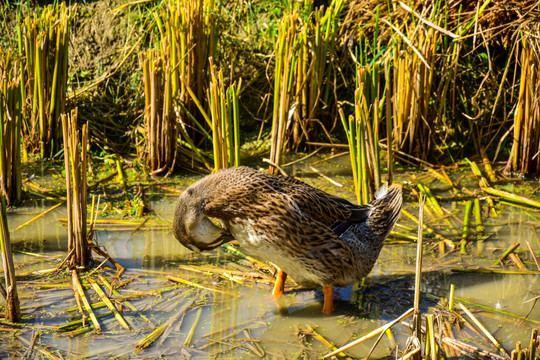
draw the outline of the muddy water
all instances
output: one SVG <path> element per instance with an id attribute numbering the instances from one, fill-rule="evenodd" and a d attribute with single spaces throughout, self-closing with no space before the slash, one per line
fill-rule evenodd
<path id="1" fill-rule="evenodd" d="M 321 316 L 322 294 L 320 290 L 295 289 L 287 292 L 285 299 L 287 310 L 278 314 L 275 302 L 270 295 L 272 285 L 248 280 L 241 284 L 216 276 L 209 276 L 179 269 L 179 265 L 199 266 L 208 265 L 222 269 L 255 272 L 252 264 L 241 256 L 220 248 L 207 253 L 195 254 L 179 245 L 169 230 L 147 230 L 129 231 L 99 230 L 96 241 L 107 250 L 111 256 L 127 269 L 121 280 L 133 280 L 119 290 L 122 295 L 136 294 L 145 290 L 147 294 L 129 300 L 139 313 L 124 308 L 124 315 L 134 330 L 130 332 L 122 328 L 104 307 L 95 310 L 103 330 L 99 335 L 91 331 L 71 337 L 50 329 L 80 317 L 76 311 L 66 311 L 76 305 L 71 287 L 43 288 L 44 283 L 69 285 L 72 281 L 68 275 L 51 275 L 48 282 L 36 275 L 20 278 L 19 287 L 25 322 L 29 326 L 14 333 L 0 325 L 0 358 L 18 358 L 27 348 L 33 333 L 40 333 L 35 346 L 66 358 L 119 359 L 158 358 L 216 358 L 223 359 L 258 358 L 261 348 L 268 359 L 315 358 L 327 352 L 327 347 L 311 337 L 305 339 L 299 330 L 310 326 L 333 343 L 342 345 L 396 318 L 412 306 L 414 289 L 415 243 L 401 243 L 398 237 L 390 237 L 374 270 L 361 284 L 337 290 L 335 315 Z M 524 316 L 528 314 L 532 322 L 490 311 L 476 313 L 479 318 L 507 349 L 512 349 L 516 341 L 528 343 L 531 328 L 540 326 L 540 308 L 528 301 L 540 294 L 540 275 L 509 275 L 466 273 L 457 270 L 490 265 L 512 242 L 529 243 L 539 256 L 540 241 L 535 231 L 539 214 L 515 208 L 506 208 L 504 214 L 486 221 L 485 240 L 473 242 L 466 256 L 457 251 L 441 256 L 436 245 L 428 242 L 424 250 L 422 297 L 421 307 L 424 312 L 436 305 L 440 297 L 447 297 L 452 283 L 456 288 L 456 296 L 472 309 L 474 303 Z M 11 233 L 15 249 L 44 254 L 52 258 L 40 259 L 27 254 L 15 253 L 15 263 L 21 267 L 19 271 L 41 270 L 55 267 L 67 251 L 65 228 L 56 219 L 65 216 L 65 209 L 60 208 L 25 228 Z M 318 164 L 317 168 L 344 187 L 337 187 L 313 173 L 312 169 L 300 166 L 291 171 L 307 182 L 353 200 L 352 185 L 345 164 L 340 166 L 339 160 L 331 169 Z M 172 219 L 175 197 L 167 197 L 149 204 L 158 219 Z M 9 216 L 10 230 L 41 212 L 43 204 L 36 203 L 34 207 L 18 210 Z M 159 326 L 174 319 L 159 339 L 147 349 L 136 349 L 135 345 Z M 373 359 L 388 356 L 394 344 L 385 335 L 373 354 Z M 410 333 L 405 325 L 397 325 L 392 334 L 402 350 Z M 364 357 L 370 350 L 375 340 L 370 340 L 348 351 L 353 358 Z M 166 279 L 166 275 L 173 275 L 201 285 L 207 289 L 174 284 Z M 462 216 L 463 205 L 457 201 L 442 204 Z M 402 215 L 399 224 L 412 227 L 416 226 Z M 444 226 L 433 223 L 433 227 L 444 233 Z M 112 280 L 115 272 L 107 271 L 104 276 Z M 418 211 L 408 202 L 407 207 L 413 214 Z M 446 190 L 433 183 L 434 192 Z M 88 289 L 87 294 L 97 301 L 92 289 Z M 407 181 L 409 176 L 404 173 L 398 180 Z M 536 268 L 530 263 L 526 263 L 529 269 Z M 150 292 L 168 288 L 162 292 Z"/>

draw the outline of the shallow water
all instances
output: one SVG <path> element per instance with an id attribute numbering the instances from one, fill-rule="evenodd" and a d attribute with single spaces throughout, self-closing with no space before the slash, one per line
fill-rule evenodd
<path id="1" fill-rule="evenodd" d="M 19 281 L 19 291 L 26 323 L 41 333 L 35 345 L 67 358 L 188 358 L 217 358 L 224 359 L 257 358 L 261 348 L 268 359 L 315 358 L 328 352 L 328 348 L 312 338 L 305 339 L 298 333 L 301 327 L 311 326 L 327 339 L 340 346 L 396 318 L 413 306 L 416 247 L 415 243 L 400 243 L 396 237 L 390 238 L 371 274 L 359 285 L 337 289 L 335 315 L 322 317 L 322 291 L 296 289 L 286 292 L 287 313 L 279 314 L 271 294 L 271 285 L 260 281 L 249 281 L 239 284 L 222 277 L 205 275 L 179 269 L 179 265 L 199 266 L 208 264 L 221 269 L 249 272 L 257 271 L 249 261 L 222 248 L 197 255 L 180 245 L 169 230 L 123 231 L 99 230 L 96 242 L 127 270 L 120 281 L 133 280 L 119 290 L 122 295 L 167 288 L 175 285 L 165 277 L 173 275 L 226 293 L 180 285 L 161 293 L 152 293 L 128 300 L 157 327 L 192 305 L 184 316 L 174 320 L 168 330 L 152 346 L 141 351 L 134 346 L 153 330 L 153 326 L 129 309 L 124 308 L 124 316 L 134 329 L 130 332 L 122 328 L 104 307 L 97 309 L 95 314 L 105 314 L 99 321 L 103 330 L 99 335 L 91 332 L 71 337 L 48 329 L 80 317 L 76 311 L 64 311 L 76 306 L 72 288 L 42 288 L 44 276 L 27 276 Z M 527 240 L 539 256 L 540 242 L 536 230 L 538 213 L 507 207 L 503 215 L 487 220 L 485 232 L 487 239 L 473 242 L 468 255 L 460 255 L 458 250 L 440 257 L 435 244 L 427 243 L 424 249 L 421 309 L 426 312 L 437 304 L 438 298 L 448 296 L 451 283 L 456 286 L 456 298 L 524 316 L 528 314 L 536 323 L 488 311 L 475 313 L 507 349 L 511 350 L 517 341 L 528 344 L 531 328 L 540 325 L 540 309 L 527 301 L 540 294 L 540 275 L 509 275 L 462 273 L 455 270 L 477 266 L 489 266 L 512 242 L 519 241 L 524 249 Z M 21 271 L 40 270 L 54 267 L 65 256 L 67 245 L 65 229 L 56 219 L 65 216 L 65 209 L 60 208 L 25 228 L 11 233 L 14 249 L 40 253 L 56 258 L 44 260 L 16 252 L 15 261 Z M 353 200 L 352 185 L 346 165 L 348 158 L 344 157 L 328 167 L 317 165 L 317 169 L 345 186 L 339 188 L 316 175 L 309 167 L 298 166 L 290 172 L 311 184 Z M 33 330 L 21 329 L 15 334 L 0 324 L 0 358 L 19 358 L 28 346 Z M 41 203 L 31 207 L 15 211 L 9 215 L 9 227 L 13 229 L 42 211 Z M 167 197 L 150 203 L 151 210 L 161 219 L 172 219 L 175 197 Z M 390 355 L 393 346 L 386 335 L 371 356 L 377 359 Z M 393 333 L 401 350 L 411 331 L 405 325 L 396 325 Z M 366 356 L 374 342 L 374 338 L 348 351 L 353 358 Z M 51 276 L 51 283 L 71 284 L 70 274 Z M 463 205 L 457 202 L 447 202 L 442 205 L 456 211 L 462 218 Z M 445 194 L 444 186 L 432 183 L 432 192 Z M 404 226 L 416 227 L 403 215 L 398 222 Z M 184 344 L 192 327 L 195 331 L 188 346 Z M 112 281 L 115 272 L 109 270 L 104 276 Z M 398 181 L 408 181 L 408 174 L 398 176 Z M 98 301 L 91 289 L 87 289 L 87 295 Z M 432 225 L 443 233 L 445 226 Z M 417 214 L 409 202 L 406 209 Z M 518 253 L 524 259 L 528 259 L 526 251 Z M 531 262 L 526 262 L 529 269 L 535 269 Z M 477 307 L 465 303 L 471 310 Z"/>

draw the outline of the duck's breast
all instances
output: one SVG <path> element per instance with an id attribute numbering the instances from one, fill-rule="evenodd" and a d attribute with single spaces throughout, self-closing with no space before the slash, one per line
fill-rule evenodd
<path id="1" fill-rule="evenodd" d="M 296 249 L 296 251 L 292 251 L 284 246 L 280 246 L 281 242 L 279 236 L 260 230 L 253 222 L 253 220 L 238 220 L 237 222 L 229 223 L 228 227 L 232 235 L 239 243 L 242 248 L 247 254 L 263 261 L 268 261 L 276 265 L 294 279 L 296 282 L 305 286 L 321 286 L 321 280 L 314 268 L 317 264 L 312 264 L 312 261 L 304 255 L 302 249 Z"/>

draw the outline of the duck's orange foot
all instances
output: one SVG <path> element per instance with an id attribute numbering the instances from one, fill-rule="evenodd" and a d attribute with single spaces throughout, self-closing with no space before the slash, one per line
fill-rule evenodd
<path id="1" fill-rule="evenodd" d="M 276 277 L 274 289 L 273 289 L 272 294 L 276 300 L 284 296 L 284 288 L 287 275 L 283 270 L 279 269 L 277 274 Z"/>
<path id="2" fill-rule="evenodd" d="M 322 290 L 324 295 L 324 300 L 323 309 L 322 311 L 324 315 L 330 315 L 333 313 L 334 309 L 333 300 L 334 287 L 335 286 L 332 285 L 324 287 L 323 288 Z"/>

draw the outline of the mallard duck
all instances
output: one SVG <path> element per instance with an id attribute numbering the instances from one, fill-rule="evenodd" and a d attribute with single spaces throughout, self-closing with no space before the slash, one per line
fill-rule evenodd
<path id="1" fill-rule="evenodd" d="M 334 286 L 347 286 L 362 279 L 371 271 L 378 257 L 384 241 L 399 217 L 402 202 L 401 187 L 393 185 L 388 189 L 385 184 L 378 192 L 373 203 L 360 206 L 320 190 L 292 177 L 272 175 L 247 167 L 225 169 L 209 175 L 190 186 L 180 196 L 176 205 L 173 224 L 174 236 L 185 246 L 194 251 L 210 250 L 234 238 L 249 255 L 276 265 L 280 268 L 272 294 L 277 298 L 282 296 L 287 273 L 300 285 L 311 288 L 322 287 L 324 296 L 323 313 L 328 314 L 334 310 L 333 301 Z"/>

